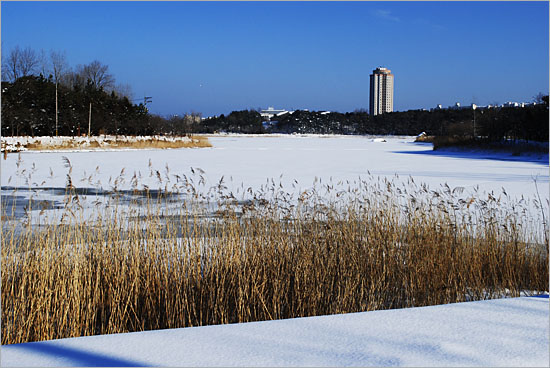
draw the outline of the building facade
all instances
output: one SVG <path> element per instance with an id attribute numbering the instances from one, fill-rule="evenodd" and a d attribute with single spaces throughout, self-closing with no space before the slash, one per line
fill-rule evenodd
<path id="1" fill-rule="evenodd" d="M 268 107 L 268 109 L 261 110 L 260 113 L 261 117 L 269 120 L 270 119 L 275 116 L 278 116 L 291 112 L 284 109 L 274 109 L 274 107 Z"/>
<path id="2" fill-rule="evenodd" d="M 369 111 L 371 115 L 377 115 L 389 112 L 393 112 L 393 102 L 394 80 L 394 76 L 389 69 L 381 67 L 374 69 L 372 74 L 370 76 L 370 98 Z"/>

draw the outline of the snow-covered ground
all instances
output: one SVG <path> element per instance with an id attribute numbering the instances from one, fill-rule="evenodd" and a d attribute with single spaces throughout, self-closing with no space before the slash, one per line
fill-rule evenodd
<path id="1" fill-rule="evenodd" d="M 170 179 L 175 182 L 174 174 L 190 174 L 190 167 L 204 169 L 207 181 L 213 185 L 224 175 L 226 181 L 232 178 L 233 188 L 241 186 L 258 188 L 270 177 L 278 182 L 281 175 L 283 185 L 290 190 L 295 179 L 299 188 L 311 187 L 316 177 L 326 183 L 331 177 L 334 182 L 366 178 L 369 172 L 374 175 L 412 177 L 418 182 L 424 182 L 435 188 L 446 182 L 452 187 L 461 186 L 470 189 L 479 184 L 480 190 L 502 192 L 503 186 L 510 195 L 531 197 L 535 195 L 534 178 L 542 188 L 549 183 L 548 156 L 513 156 L 507 153 L 433 151 L 431 144 L 413 142 L 415 137 L 384 137 L 386 143 L 372 137 L 336 136 L 228 136 L 209 136 L 213 148 L 162 150 L 150 150 L 107 152 L 24 152 L 20 154 L 8 154 L 7 159 L 1 161 L 2 174 L 1 185 L 24 188 L 30 186 L 65 188 L 68 170 L 62 157 L 67 157 L 73 166 L 72 177 L 76 186 L 82 187 L 98 185 L 109 190 L 108 178 L 116 179 L 125 168 L 126 182 L 119 185 L 119 189 L 131 187 L 130 179 L 134 172 L 141 173 L 140 183 L 152 188 L 165 186 L 158 182 L 157 176 L 150 176 L 150 165 L 164 175 L 168 166 Z M 548 199 L 548 191 L 543 189 L 539 193 Z M 21 160 L 18 168 L 18 156 Z"/>
<path id="2" fill-rule="evenodd" d="M 549 298 L 533 297 L 516 298 L 462 303 L 427 307 L 259 322 L 106 335 L 2 346 L 1 366 L 314 366 L 521 366 L 549 366 Z"/>
<path id="3" fill-rule="evenodd" d="M 530 203 L 540 197 L 547 210 L 549 176 L 547 155 L 513 156 L 509 153 L 468 152 L 462 151 L 433 151 L 430 143 L 414 143 L 414 137 L 382 137 L 294 135 L 213 135 L 208 137 L 213 148 L 160 150 L 75 152 L 27 152 L 8 154 L 6 160 L 1 160 L 1 181 L 3 198 L 8 203 L 15 187 L 18 200 L 33 196 L 33 200 L 55 201 L 50 207 L 61 207 L 68 173 L 77 188 L 93 188 L 97 192 L 130 189 L 136 181 L 138 189 L 169 188 L 185 176 L 195 178 L 195 185 L 203 179 L 203 188 L 215 186 L 223 176 L 226 188 L 238 198 L 247 193 L 247 187 L 257 191 L 263 186 L 282 185 L 284 190 L 295 194 L 312 187 L 330 184 L 344 190 L 355 181 L 386 177 L 394 181 L 405 181 L 412 177 L 417 184 L 425 183 L 433 190 L 440 190 L 446 182 L 451 189 L 459 188 L 462 197 L 487 198 L 487 192 L 492 192 L 495 197 L 503 196 L 503 190 L 512 198 L 525 198 L 533 218 L 541 216 L 541 210 Z"/>

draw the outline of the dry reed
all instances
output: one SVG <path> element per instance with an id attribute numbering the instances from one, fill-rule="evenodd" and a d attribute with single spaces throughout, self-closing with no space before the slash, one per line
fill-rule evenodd
<path id="1" fill-rule="evenodd" d="M 6 142 L 2 142 L 2 152 L 17 152 L 23 150 L 39 151 L 76 150 L 84 149 L 89 150 L 114 149 L 165 149 L 188 148 L 201 148 L 212 147 L 207 137 L 192 135 L 189 136 L 179 137 L 151 136 L 145 137 L 120 136 L 89 137 L 58 137 L 54 139 L 50 137 L 38 138 L 31 138 L 27 141 L 18 142 L 13 146 L 8 147 Z"/>
<path id="2" fill-rule="evenodd" d="M 109 203 L 97 207 L 92 215 L 79 205 L 79 195 L 69 181 L 65 209 L 61 220 L 39 220 L 40 226 L 33 226 L 28 218 L 3 222 L 1 252 L 2 344 L 134 331 L 244 322 L 429 305 L 534 293 L 548 290 L 548 247 L 539 237 L 541 231 L 522 224 L 517 204 L 489 196 L 485 198 L 458 199 L 450 187 L 435 192 L 410 180 L 401 188 L 391 180 L 370 178 L 340 190 L 330 184 L 303 192 L 296 198 L 274 184 L 250 193 L 249 199 L 239 201 L 225 189 L 222 180 L 207 192 L 191 180 L 182 181 L 178 197 L 171 192 L 134 191 L 135 198 L 128 206 L 120 203 L 120 193 L 114 193 Z M 9 210 L 4 207 L 4 216 L 10 217 Z"/>

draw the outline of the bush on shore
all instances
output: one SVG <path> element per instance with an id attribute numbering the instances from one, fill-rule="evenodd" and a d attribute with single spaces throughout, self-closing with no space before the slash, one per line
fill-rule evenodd
<path id="1" fill-rule="evenodd" d="M 514 155 L 518 155 L 532 153 L 544 153 L 548 154 L 549 150 L 548 144 L 543 142 L 537 142 L 515 141 L 510 140 L 492 141 L 485 138 L 477 138 L 465 136 L 436 136 L 431 139 L 434 150 L 445 148 L 450 148 L 454 147 L 459 148 L 499 151 L 511 152 Z"/>

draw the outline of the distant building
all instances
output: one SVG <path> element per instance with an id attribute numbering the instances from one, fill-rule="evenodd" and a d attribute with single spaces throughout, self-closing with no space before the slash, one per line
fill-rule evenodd
<path id="1" fill-rule="evenodd" d="M 531 106 L 535 106 L 537 104 L 534 102 L 529 103 L 523 102 L 507 102 L 503 104 L 498 105 L 494 105 L 490 104 L 482 106 L 472 103 L 469 105 L 462 106 L 459 102 L 456 102 L 455 105 L 450 106 L 446 109 L 453 110 L 484 110 L 488 109 L 511 108 L 523 108 Z M 430 109 L 430 111 L 439 110 L 443 109 L 441 104 L 439 104 L 434 108 Z"/>
<path id="2" fill-rule="evenodd" d="M 185 122 L 189 124 L 193 124 L 200 123 L 202 119 L 200 114 L 185 114 L 184 119 Z"/>
<path id="3" fill-rule="evenodd" d="M 389 112 L 393 112 L 393 102 L 394 80 L 394 76 L 389 69 L 381 67 L 374 69 L 372 74 L 370 76 L 370 102 L 369 106 L 371 115 L 377 115 Z"/>
<path id="4" fill-rule="evenodd" d="M 270 119 L 275 116 L 279 116 L 284 114 L 289 113 L 289 111 L 282 109 L 274 109 L 274 107 L 267 107 L 269 108 L 260 111 L 260 114 L 262 118 L 265 118 Z"/>

